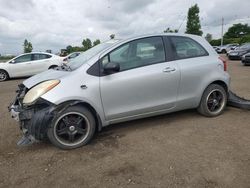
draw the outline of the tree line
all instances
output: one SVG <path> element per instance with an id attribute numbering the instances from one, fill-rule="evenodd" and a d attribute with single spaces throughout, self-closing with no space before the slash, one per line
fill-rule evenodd
<path id="1" fill-rule="evenodd" d="M 226 44 L 234 43 L 241 44 L 245 43 L 250 42 L 250 26 L 247 24 L 237 23 L 239 24 L 233 24 L 233 26 L 231 26 L 223 36 L 223 43 Z M 216 46 L 220 46 L 221 44 L 221 38 L 217 39 L 212 39 L 212 34 L 211 37 L 208 39 L 207 39 L 210 43 L 211 45 Z"/>
<path id="2" fill-rule="evenodd" d="M 100 39 L 97 39 L 92 42 L 91 39 L 87 38 L 86 38 L 81 42 L 82 46 L 75 46 L 69 45 L 65 47 L 66 51 L 68 54 L 74 52 L 81 51 L 85 51 L 101 43 Z M 24 53 L 28 53 L 32 52 L 33 48 L 32 43 L 30 42 L 26 39 L 25 38 L 23 46 L 24 48 Z M 110 39 L 114 39 L 115 38 L 115 34 L 111 34 L 110 37 Z"/>

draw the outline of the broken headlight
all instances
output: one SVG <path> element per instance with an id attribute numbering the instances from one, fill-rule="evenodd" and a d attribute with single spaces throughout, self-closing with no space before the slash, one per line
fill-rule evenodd
<path id="1" fill-rule="evenodd" d="M 23 104 L 27 105 L 31 104 L 35 101 L 41 96 L 46 93 L 50 90 L 52 89 L 60 83 L 60 81 L 58 80 L 47 80 L 49 81 L 45 81 L 35 86 L 28 91 L 23 100 Z"/>

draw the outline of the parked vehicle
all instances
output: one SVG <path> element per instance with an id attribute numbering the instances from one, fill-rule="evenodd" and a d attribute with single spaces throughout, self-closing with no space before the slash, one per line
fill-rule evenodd
<path id="1" fill-rule="evenodd" d="M 216 52 L 217 52 L 217 51 L 219 48 L 219 46 L 212 46 Z"/>
<path id="2" fill-rule="evenodd" d="M 229 53 L 233 52 L 233 51 L 238 49 L 240 47 L 238 46 L 233 49 L 228 51 L 227 52 L 226 54 L 228 57 Z"/>
<path id="3" fill-rule="evenodd" d="M 242 64 L 246 66 L 246 65 L 250 65 L 250 53 L 246 53 L 248 54 L 243 55 L 241 60 Z"/>
<path id="4" fill-rule="evenodd" d="M 234 44 L 226 48 L 226 53 L 227 55 L 229 51 L 234 50 L 238 47 L 239 47 L 239 44 Z"/>
<path id="5" fill-rule="evenodd" d="M 28 143 L 48 137 L 52 144 L 63 149 L 70 149 L 79 147 L 88 143 L 92 138 L 97 129 L 99 131 L 105 126 L 116 123 L 187 109 L 197 108 L 199 113 L 208 117 L 219 116 L 226 107 L 230 76 L 226 71 L 227 67 L 225 61 L 221 59 L 208 42 L 200 36 L 175 34 L 166 33 L 157 35 L 146 35 L 123 40 L 113 40 L 99 44 L 80 55 L 67 64 L 61 69 L 47 71 L 25 80 L 19 87 L 19 91 L 17 97 L 9 108 L 12 117 L 19 121 L 25 136 L 19 143 Z"/>
<path id="6" fill-rule="evenodd" d="M 65 57 L 64 56 L 63 61 L 66 61 L 67 62 L 71 60 L 72 59 L 73 59 L 81 54 L 83 52 L 75 52 L 71 53 Z"/>
<path id="7" fill-rule="evenodd" d="M 10 79 L 8 78 L 22 77 L 31 76 L 42 72 L 49 69 L 54 68 L 61 65 L 63 62 L 61 58 L 61 57 L 49 53 L 37 52 L 31 52 L 33 53 L 28 53 L 22 54 L 12 59 L 5 63 L 0 63 L 0 82 L 3 81 Z"/>
<path id="8" fill-rule="evenodd" d="M 227 44 L 222 46 L 221 46 L 216 49 L 217 53 L 225 53 L 223 54 L 227 53 L 227 51 L 235 49 L 238 45 L 239 44 Z"/>
<path id="9" fill-rule="evenodd" d="M 246 43 L 236 49 L 232 51 L 230 51 L 229 55 L 228 53 L 228 58 L 231 60 L 241 60 L 242 56 L 250 52 L 250 43 Z"/>

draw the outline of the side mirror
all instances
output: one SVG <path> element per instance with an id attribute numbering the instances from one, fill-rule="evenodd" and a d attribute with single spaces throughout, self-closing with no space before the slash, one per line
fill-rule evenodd
<path id="1" fill-rule="evenodd" d="M 15 62 L 15 60 L 13 60 L 8 63 L 14 64 Z"/>
<path id="2" fill-rule="evenodd" d="M 110 62 L 105 65 L 104 66 L 104 73 L 109 74 L 115 73 L 120 71 L 120 65 L 118 63 Z"/>

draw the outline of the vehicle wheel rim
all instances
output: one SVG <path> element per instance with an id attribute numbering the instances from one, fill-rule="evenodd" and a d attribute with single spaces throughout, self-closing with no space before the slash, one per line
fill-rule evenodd
<path id="1" fill-rule="evenodd" d="M 79 144 L 83 142 L 87 137 L 89 133 L 90 129 L 90 124 L 88 119 L 83 114 L 76 112 L 71 112 L 65 114 L 58 118 L 55 124 L 54 129 L 54 133 L 55 137 L 59 143 L 60 143 L 67 146 L 74 146 Z"/>
<path id="2" fill-rule="evenodd" d="M 207 99 L 207 106 L 208 110 L 212 113 L 219 113 L 224 107 L 225 103 L 225 99 L 224 95 L 220 90 L 216 89 L 216 90 L 211 91 L 208 96 Z"/>
<path id="3" fill-rule="evenodd" d="M 0 81 L 2 81 L 6 80 L 7 76 L 5 72 L 0 72 Z"/>

